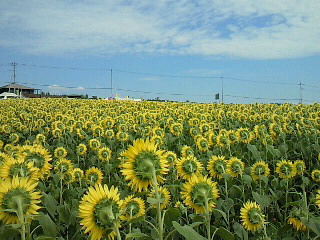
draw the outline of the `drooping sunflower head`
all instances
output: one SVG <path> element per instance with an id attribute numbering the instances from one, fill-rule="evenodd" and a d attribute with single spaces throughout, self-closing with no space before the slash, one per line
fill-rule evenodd
<path id="1" fill-rule="evenodd" d="M 283 160 L 277 163 L 276 172 L 278 173 L 280 178 L 285 179 L 289 179 L 295 176 L 296 174 L 296 170 L 294 165 L 291 161 Z"/>
<path id="2" fill-rule="evenodd" d="M 32 162 L 26 162 L 22 154 L 21 157 L 16 158 L 10 157 L 6 158 L 0 170 L 0 177 L 4 179 L 11 178 L 16 177 L 14 176 L 20 177 L 29 178 L 35 181 L 38 180 L 39 176 L 39 169 L 34 167 Z"/>
<path id="3" fill-rule="evenodd" d="M 81 181 L 79 180 L 83 179 L 84 175 L 84 171 L 82 169 L 78 168 L 74 168 L 73 170 L 74 180 L 77 181 Z"/>
<path id="4" fill-rule="evenodd" d="M 108 139 L 113 139 L 115 135 L 114 131 L 112 130 L 114 129 L 107 129 L 104 134 L 104 136 Z"/>
<path id="5" fill-rule="evenodd" d="M 130 195 L 123 200 L 123 203 L 121 207 L 123 209 L 123 213 L 120 217 L 121 220 L 129 220 L 137 218 L 145 215 L 145 201 L 138 197 L 134 197 L 133 195 Z"/>
<path id="6" fill-rule="evenodd" d="M 129 134 L 127 132 L 119 131 L 116 135 L 117 140 L 121 142 L 124 142 L 129 140 Z"/>
<path id="7" fill-rule="evenodd" d="M 208 163 L 207 169 L 212 177 L 216 178 L 221 179 L 223 178 L 223 174 L 226 173 L 227 167 L 227 161 L 226 161 L 224 156 L 212 156 L 210 161 Z"/>
<path id="8" fill-rule="evenodd" d="M 217 187 L 217 183 L 211 181 L 210 178 L 200 176 L 198 177 L 194 177 L 192 178 L 182 186 L 182 199 L 184 199 L 184 204 L 189 207 L 195 210 L 196 214 L 200 214 L 205 213 L 206 209 L 206 205 L 208 206 L 208 210 L 211 211 L 216 205 L 216 200 L 219 196 L 219 192 Z"/>
<path id="9" fill-rule="evenodd" d="M 31 221 L 33 215 L 37 215 L 40 208 L 37 204 L 41 203 L 40 202 L 40 192 L 36 192 L 35 189 L 37 185 L 33 180 L 26 178 L 20 178 L 16 176 L 11 179 L 8 179 L 0 181 L 0 219 L 6 224 L 15 224 L 19 222 L 17 212 L 22 210 L 25 217 L 29 218 L 29 221 Z M 9 209 L 17 211 L 16 212 L 12 211 L 5 211 Z"/>
<path id="10" fill-rule="evenodd" d="M 196 142 L 196 144 L 198 148 L 201 152 L 205 152 L 208 151 L 209 147 L 209 143 L 207 139 L 203 137 L 199 137 Z"/>
<path id="11" fill-rule="evenodd" d="M 80 144 L 77 146 L 76 153 L 77 151 L 77 155 L 82 156 L 84 156 L 87 152 L 87 146 L 84 144 Z"/>
<path id="12" fill-rule="evenodd" d="M 19 142 L 20 137 L 19 136 L 17 133 L 11 133 L 9 136 L 9 140 L 11 143 L 12 144 L 17 144 L 15 143 Z"/>
<path id="13" fill-rule="evenodd" d="M 89 233 L 91 239 L 95 240 L 99 240 L 104 237 L 105 238 L 112 239 L 116 236 L 116 232 L 114 230 L 115 226 L 120 227 L 119 219 L 121 210 L 122 200 L 120 200 L 120 195 L 117 188 L 113 186 L 109 189 L 107 185 L 98 184 L 93 187 L 89 187 L 87 194 L 83 196 L 79 206 L 79 216 L 81 219 L 80 223 L 83 227 L 85 233 Z"/>
<path id="14" fill-rule="evenodd" d="M 311 174 L 312 178 L 315 182 L 320 182 L 320 170 L 316 169 L 317 170 L 313 170 Z"/>
<path id="15" fill-rule="evenodd" d="M 98 159 L 103 162 L 108 162 L 111 158 L 111 150 L 109 148 L 105 147 L 101 148 L 98 151 Z"/>
<path id="16" fill-rule="evenodd" d="M 268 164 L 263 161 L 259 161 L 255 163 L 254 163 L 251 168 L 251 173 L 252 179 L 253 179 L 257 181 L 260 179 L 259 176 L 264 176 L 266 177 L 270 175 L 270 170 L 268 166 Z"/>
<path id="17" fill-rule="evenodd" d="M 174 123 L 170 125 L 170 129 L 169 127 L 171 133 L 175 136 L 180 136 L 182 134 L 183 130 L 183 125 L 180 123 Z"/>
<path id="18" fill-rule="evenodd" d="M 95 150 L 97 150 L 99 147 L 100 149 L 101 143 L 98 139 L 90 139 L 89 142 L 89 144 L 88 144 L 90 148 L 90 149 Z"/>
<path id="19" fill-rule="evenodd" d="M 46 142 L 46 138 L 44 134 L 37 134 L 36 137 L 36 143 L 38 144 L 42 144 Z"/>
<path id="20" fill-rule="evenodd" d="M 222 147 L 226 147 L 230 145 L 230 141 L 227 135 L 224 134 L 220 132 L 218 136 L 217 134 L 216 141 L 218 146 L 224 148 Z"/>
<path id="21" fill-rule="evenodd" d="M 297 175 L 302 175 L 304 172 L 306 168 L 305 164 L 303 160 L 295 160 L 297 161 L 293 161 L 295 162 L 293 163 L 295 167 Z"/>
<path id="22" fill-rule="evenodd" d="M 163 138 L 161 136 L 155 135 L 156 136 L 152 136 L 151 141 L 155 143 L 157 146 L 161 146 L 163 143 Z"/>
<path id="23" fill-rule="evenodd" d="M 54 151 L 54 157 L 58 159 L 63 158 L 65 158 L 66 157 L 68 152 L 67 151 L 64 147 L 57 147 Z"/>
<path id="24" fill-rule="evenodd" d="M 305 216 L 304 215 L 302 209 L 295 207 L 291 210 L 288 220 L 287 219 L 288 224 L 292 225 L 293 228 L 297 230 L 295 231 L 306 231 L 308 227 L 301 222 L 301 217 L 307 217 Z"/>
<path id="25" fill-rule="evenodd" d="M 265 146 L 269 145 L 273 145 L 273 141 L 274 143 L 272 136 L 271 136 L 268 134 L 267 134 L 263 136 L 262 139 L 262 144 Z"/>
<path id="26" fill-rule="evenodd" d="M 237 140 L 240 142 L 246 143 L 247 144 L 251 142 L 254 138 L 254 134 L 251 132 L 246 128 L 241 128 L 236 131 Z"/>
<path id="27" fill-rule="evenodd" d="M 39 169 L 39 177 L 42 178 L 47 177 L 50 172 L 51 167 L 52 169 L 52 165 L 48 162 L 52 161 L 52 158 L 48 150 L 43 147 L 39 145 L 36 145 L 32 146 L 26 146 L 22 147 L 20 151 L 24 154 L 20 155 L 24 158 L 25 162 L 29 163 L 33 163 L 33 167 L 34 167 Z"/>
<path id="28" fill-rule="evenodd" d="M 201 173 L 203 169 L 202 163 L 198 161 L 195 157 L 191 156 L 193 157 L 187 157 L 179 159 L 176 163 L 177 172 L 178 176 L 185 180 L 188 180 L 193 177 L 201 175 Z"/>
<path id="29" fill-rule="evenodd" d="M 143 140 L 139 139 L 134 141 L 132 146 L 131 146 L 125 151 L 120 154 L 121 161 L 123 162 L 120 166 L 122 174 L 125 176 L 125 180 L 129 181 L 128 185 L 132 187 L 136 191 L 146 190 L 152 183 L 155 174 L 157 181 L 161 183 L 164 182 L 163 175 L 167 174 L 169 165 L 164 155 L 164 151 L 157 150 L 157 145 L 153 142 L 149 141 L 149 139 Z"/>
<path id="30" fill-rule="evenodd" d="M 58 174 L 62 174 L 66 172 L 74 170 L 73 169 L 73 165 L 71 161 L 71 160 L 63 158 L 60 158 L 55 164 L 55 165 L 54 169 L 56 170 Z"/>
<path id="31" fill-rule="evenodd" d="M 74 172 L 73 170 L 65 172 L 61 175 L 63 181 L 66 183 L 70 183 L 69 184 L 75 181 Z"/>
<path id="32" fill-rule="evenodd" d="M 231 157 L 227 162 L 227 173 L 231 175 L 232 177 L 236 177 L 240 175 L 242 175 L 245 166 L 243 162 L 239 159 L 235 157 Z"/>
<path id="33" fill-rule="evenodd" d="M 164 199 L 163 202 L 160 203 L 160 209 L 164 209 L 165 208 L 169 205 L 170 201 L 170 194 L 167 188 L 163 187 L 159 186 L 161 187 L 158 187 L 158 191 L 161 199 Z M 156 193 L 154 189 L 149 193 L 148 197 L 151 198 L 156 198 Z M 153 208 L 157 208 L 157 204 L 150 204 Z"/>
<path id="34" fill-rule="evenodd" d="M 228 140 L 230 141 L 230 145 L 231 144 L 235 143 L 238 139 L 238 138 L 234 130 L 229 130 L 227 133 Z"/>
<path id="35" fill-rule="evenodd" d="M 260 207 L 256 202 L 252 202 L 251 201 L 244 203 L 244 206 L 242 207 L 240 211 L 242 224 L 243 226 L 246 230 L 254 232 L 262 228 L 265 223 L 265 216 L 264 216 Z"/>
<path id="36" fill-rule="evenodd" d="M 164 156 L 166 159 L 169 165 L 172 166 L 176 163 L 177 159 L 177 155 L 173 152 L 171 151 L 167 151 L 164 155 Z"/>
<path id="37" fill-rule="evenodd" d="M 96 184 L 101 184 L 103 179 L 103 174 L 101 170 L 95 167 L 92 167 L 87 170 L 86 170 L 85 174 L 85 178 L 88 184 L 92 185 L 92 186 Z"/>
<path id="38" fill-rule="evenodd" d="M 194 156 L 194 150 L 189 146 L 186 146 L 182 147 L 181 151 L 181 155 L 183 158 Z"/>
<path id="39" fill-rule="evenodd" d="M 93 135 L 99 137 L 103 135 L 104 131 L 102 127 L 102 126 L 95 125 L 92 130 L 93 131 Z"/>

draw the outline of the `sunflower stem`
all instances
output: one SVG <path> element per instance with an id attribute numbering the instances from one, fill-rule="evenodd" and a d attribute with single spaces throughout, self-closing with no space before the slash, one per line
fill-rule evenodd
<path id="1" fill-rule="evenodd" d="M 114 221 L 114 227 L 116 231 L 117 237 L 118 240 L 121 240 L 121 235 L 119 230 L 118 223 L 117 221 Z"/>
<path id="2" fill-rule="evenodd" d="M 17 204 L 18 208 L 18 216 L 19 222 L 22 226 L 21 227 L 21 232 L 20 230 L 21 236 L 21 240 L 25 240 L 26 238 L 26 228 L 25 223 L 26 225 L 23 211 L 22 203 L 22 199 L 20 198 L 16 198 L 15 200 Z"/>
<path id="3" fill-rule="evenodd" d="M 155 195 L 158 202 L 157 205 L 157 217 L 159 232 L 159 240 L 162 240 L 163 238 L 163 223 L 161 213 L 160 202 L 159 202 L 161 198 L 159 191 L 158 184 L 157 180 L 156 173 L 154 166 L 152 164 L 152 178 L 153 186 L 155 191 Z"/>
<path id="4" fill-rule="evenodd" d="M 208 201 L 209 201 L 206 195 L 207 194 L 204 194 L 205 200 L 205 208 L 206 220 L 207 236 L 208 240 L 212 239 L 211 238 L 211 228 L 210 223 L 211 217 L 210 215 Z"/>

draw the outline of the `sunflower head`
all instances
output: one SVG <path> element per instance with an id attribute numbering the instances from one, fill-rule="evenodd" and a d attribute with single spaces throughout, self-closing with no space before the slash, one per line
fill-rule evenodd
<path id="1" fill-rule="evenodd" d="M 82 169 L 78 168 L 74 168 L 73 170 L 74 180 L 77 181 L 81 180 L 84 176 L 84 171 Z"/>
<path id="2" fill-rule="evenodd" d="M 320 170 L 316 169 L 317 170 L 313 170 L 311 174 L 312 178 L 315 182 L 320 182 Z"/>
<path id="3" fill-rule="evenodd" d="M 276 171 L 279 175 L 280 178 L 285 179 L 289 179 L 295 176 L 296 174 L 296 169 L 294 165 L 291 161 L 283 160 L 277 163 Z"/>
<path id="4" fill-rule="evenodd" d="M 121 220 L 129 220 L 140 217 L 145 215 L 145 201 L 138 197 L 134 197 L 133 195 L 130 195 L 123 200 L 123 203 L 121 207 L 123 209 L 123 213 L 120 217 Z"/>
<path id="5" fill-rule="evenodd" d="M 254 232 L 262 228 L 265 223 L 265 217 L 262 212 L 260 206 L 255 202 L 249 202 L 251 201 L 244 203 L 244 205 L 241 209 L 240 211 L 242 224 L 246 230 Z"/>
<path id="6" fill-rule="evenodd" d="M 104 134 L 104 136 L 108 139 L 113 139 L 115 135 L 113 129 L 107 129 Z"/>
<path id="7" fill-rule="evenodd" d="M 217 183 L 211 181 L 210 178 L 200 176 L 198 177 L 194 177 L 184 184 L 183 183 L 181 195 L 184 200 L 184 204 L 189 207 L 195 210 L 196 214 L 200 214 L 205 213 L 206 209 L 206 203 L 208 206 L 208 210 L 211 211 L 215 206 L 216 199 L 219 197 L 219 192 L 217 187 Z"/>
<path id="8" fill-rule="evenodd" d="M 182 146 L 181 152 L 181 156 L 185 158 L 185 157 L 194 156 L 194 150 L 189 146 L 184 146 L 183 148 Z"/>
<path id="9" fill-rule="evenodd" d="M 183 130 L 183 125 L 180 123 L 173 123 L 169 126 L 171 127 L 169 128 L 171 133 L 175 136 L 180 136 L 182 134 Z"/>
<path id="10" fill-rule="evenodd" d="M 117 140 L 121 142 L 124 142 L 129 140 L 129 134 L 127 132 L 119 131 L 116 135 Z"/>
<path id="11" fill-rule="evenodd" d="M 85 178 L 88 184 L 92 185 L 93 187 L 96 184 L 101 184 L 103 179 L 103 174 L 101 170 L 95 167 L 90 167 L 85 173 Z"/>
<path id="12" fill-rule="evenodd" d="M 90 139 L 89 142 L 89 147 L 93 150 L 97 150 L 99 147 L 100 149 L 101 143 L 98 139 Z"/>
<path id="13" fill-rule="evenodd" d="M 231 157 L 227 162 L 227 173 L 231 175 L 232 177 L 236 177 L 240 175 L 242 175 L 245 166 L 243 162 L 239 159 L 235 157 Z"/>
<path id="14" fill-rule="evenodd" d="M 63 147 L 57 147 L 54 151 L 54 157 L 58 158 L 56 159 L 65 158 L 67 155 L 67 150 Z"/>
<path id="15" fill-rule="evenodd" d="M 62 174 L 69 171 L 72 171 L 73 167 L 73 165 L 71 161 L 72 160 L 69 160 L 64 158 L 60 158 L 56 163 L 54 168 L 57 172 L 58 173 Z"/>
<path id="16" fill-rule="evenodd" d="M 76 153 L 77 151 L 77 155 L 82 156 L 84 156 L 87 152 L 87 146 L 84 144 L 80 144 L 77 146 Z"/>
<path id="17" fill-rule="evenodd" d="M 251 175 L 254 180 L 258 181 L 260 179 L 259 176 L 266 176 L 266 177 L 270 175 L 270 170 L 267 163 L 266 163 L 262 161 L 257 161 L 259 162 L 254 163 L 251 168 Z"/>
<path id="18" fill-rule="evenodd" d="M 118 189 L 113 186 L 109 189 L 107 185 L 98 184 L 93 187 L 89 187 L 87 193 L 83 196 L 79 206 L 79 216 L 81 219 L 80 224 L 83 225 L 84 232 L 90 234 L 91 239 L 95 239 L 99 240 L 104 237 L 110 239 L 114 239 L 116 234 L 114 230 L 114 226 L 120 227 L 119 220 L 122 202 L 120 199 L 120 195 Z"/>
<path id="19" fill-rule="evenodd" d="M 299 208 L 294 207 L 291 211 L 288 220 L 287 219 L 288 224 L 292 225 L 293 228 L 297 230 L 295 231 L 306 231 L 308 227 L 301 222 L 301 217 L 306 217 L 303 213 L 303 211 Z"/>
<path id="20" fill-rule="evenodd" d="M 202 169 L 203 171 L 202 163 L 198 161 L 195 157 L 185 157 L 187 158 L 182 158 L 177 161 L 176 163 L 177 173 L 182 179 L 187 180 L 195 176 L 197 176 L 201 175 Z"/>
<path id="21" fill-rule="evenodd" d="M 207 139 L 201 136 L 201 137 L 198 138 L 196 142 L 196 144 L 198 148 L 201 152 L 205 152 L 208 151 L 209 147 L 209 143 Z"/>
<path id="22" fill-rule="evenodd" d="M 134 141 L 132 146 L 131 146 L 125 151 L 121 153 L 120 157 L 122 162 L 121 166 L 121 171 L 127 181 L 129 181 L 128 185 L 132 187 L 136 191 L 146 190 L 152 184 L 154 175 L 156 177 L 158 182 L 162 183 L 164 180 L 163 175 L 167 174 L 169 165 L 168 166 L 168 162 L 164 156 L 164 152 L 157 149 L 157 145 L 153 142 L 148 139 L 145 140 L 139 139 Z"/>
<path id="23" fill-rule="evenodd" d="M 20 178 L 16 176 L 11 179 L 7 179 L 0 182 L 0 219 L 6 224 L 14 224 L 19 222 L 17 212 L 22 211 L 23 215 L 31 220 L 32 216 L 38 214 L 37 211 L 41 208 L 36 204 L 40 204 L 40 192 L 36 192 L 34 191 L 37 185 L 33 180 L 25 178 Z M 16 210 L 15 211 L 5 211 L 8 209 Z"/>
<path id="24" fill-rule="evenodd" d="M 175 164 L 177 160 L 177 156 L 174 152 L 170 151 L 167 151 L 164 155 L 164 156 L 166 159 L 168 163 L 171 166 Z"/>
<path id="25" fill-rule="evenodd" d="M 227 169 L 227 161 L 226 161 L 224 156 L 212 156 L 210 161 L 208 163 L 207 169 L 212 177 L 216 178 L 221 179 L 223 178 L 223 174 L 225 174 Z"/>
<path id="26" fill-rule="evenodd" d="M 296 171 L 296 172 L 298 175 L 302 175 L 304 172 L 306 168 L 305 164 L 303 160 L 297 160 L 292 164 L 294 164 Z"/>
<path id="27" fill-rule="evenodd" d="M 101 148 L 98 151 L 98 157 L 100 161 L 104 162 L 108 162 L 111 158 L 111 150 L 109 148 L 105 147 Z"/>

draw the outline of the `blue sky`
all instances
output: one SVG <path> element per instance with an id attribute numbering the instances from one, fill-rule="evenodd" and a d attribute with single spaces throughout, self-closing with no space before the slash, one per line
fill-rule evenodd
<path id="1" fill-rule="evenodd" d="M 304 103 L 319 102 L 320 82 L 319 72 L 320 54 L 320 29 L 317 25 L 320 21 L 320 2 L 315 0 L 200 0 L 196 1 L 188 0 L 128 1 L 114 0 L 107 1 L 89 0 L 76 1 L 68 0 L 51 0 L 9 1 L 3 0 L 0 4 L 0 81 L 2 86 L 12 79 L 12 68 L 9 63 L 17 62 L 17 82 L 49 92 L 64 94 L 87 94 L 102 97 L 110 96 L 111 90 L 98 88 L 110 88 L 110 68 L 113 72 L 113 94 L 117 93 L 121 96 L 129 96 L 146 99 L 158 97 L 164 99 L 183 101 L 214 102 L 214 94 L 222 92 L 222 77 L 223 75 L 224 103 L 283 102 L 297 103 L 300 96 L 300 81 L 302 85 L 302 98 Z"/>

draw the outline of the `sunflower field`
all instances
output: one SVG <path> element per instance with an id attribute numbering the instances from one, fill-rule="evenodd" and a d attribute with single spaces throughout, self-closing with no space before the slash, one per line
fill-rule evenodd
<path id="1" fill-rule="evenodd" d="M 275 240 L 320 239 L 320 147 L 319 142 L 320 120 L 320 105 L 266 104 L 203 104 L 57 99 L 21 99 L 0 101 L 0 239 L 45 240 L 62 239 L 150 239 L 225 240 L 270 239 Z"/>

